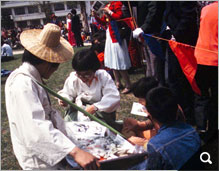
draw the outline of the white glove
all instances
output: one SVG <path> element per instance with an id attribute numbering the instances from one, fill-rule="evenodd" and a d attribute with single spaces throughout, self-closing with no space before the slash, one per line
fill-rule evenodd
<path id="1" fill-rule="evenodd" d="M 140 34 L 144 33 L 142 29 L 140 28 L 136 28 L 133 32 L 133 38 L 137 38 L 141 35 Z"/>
<path id="2" fill-rule="evenodd" d="M 171 34 L 171 39 L 172 41 L 176 41 L 175 37 L 172 35 Z"/>

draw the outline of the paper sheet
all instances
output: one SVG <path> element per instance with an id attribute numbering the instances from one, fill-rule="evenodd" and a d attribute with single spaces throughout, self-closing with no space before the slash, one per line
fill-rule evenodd
<path id="1" fill-rule="evenodd" d="M 147 117 L 149 116 L 143 111 L 146 109 L 145 106 L 142 105 L 142 104 L 135 102 L 133 102 L 132 109 L 131 110 L 131 114 L 142 116 Z"/>

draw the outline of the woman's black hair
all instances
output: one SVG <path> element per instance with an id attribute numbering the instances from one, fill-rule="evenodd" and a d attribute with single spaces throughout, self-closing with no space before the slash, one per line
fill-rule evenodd
<path id="1" fill-rule="evenodd" d="M 72 16 L 72 13 L 69 12 L 67 15 L 67 16 L 70 15 Z"/>
<path id="2" fill-rule="evenodd" d="M 97 51 L 99 53 L 104 52 L 105 46 L 105 42 L 102 41 L 99 43 L 92 44 L 91 48 L 93 51 Z"/>
<path id="3" fill-rule="evenodd" d="M 76 71 L 86 71 L 90 70 L 94 71 L 94 72 L 100 68 L 100 63 L 96 55 L 93 50 L 89 48 L 90 49 L 84 49 L 79 51 L 75 54 L 73 59 L 72 62 L 72 68 Z"/>
<path id="4" fill-rule="evenodd" d="M 25 49 L 23 54 L 22 61 L 23 62 L 27 62 L 33 65 L 37 65 L 42 63 L 46 61 L 44 60 L 43 60 L 32 54 L 32 53 Z"/>
<path id="5" fill-rule="evenodd" d="M 147 93 L 148 93 L 149 90 L 158 86 L 158 81 L 154 78 L 156 77 L 146 77 L 142 78 L 136 82 L 134 83 L 133 84 L 131 89 L 135 97 L 140 98 L 145 98 Z"/>
<path id="6" fill-rule="evenodd" d="M 100 42 L 102 41 L 105 42 L 106 38 L 106 31 L 102 30 L 99 30 L 99 31 L 93 34 L 92 36 L 92 40 L 91 41 L 93 45 L 94 43 L 94 41 L 97 40 Z"/>
<path id="7" fill-rule="evenodd" d="M 177 101 L 173 93 L 169 88 L 163 87 L 157 87 L 152 89 L 147 93 L 146 98 L 146 107 L 148 111 L 152 116 L 154 118 L 161 123 L 164 124 L 172 123 L 172 122 L 176 121 L 177 110 L 178 108 Z"/>
<path id="8" fill-rule="evenodd" d="M 71 11 L 72 14 L 76 14 L 76 11 L 73 7 Z"/>
<path id="9" fill-rule="evenodd" d="M 92 45 L 92 50 L 97 51 L 99 53 L 103 52 L 105 48 L 106 32 L 101 30 L 97 32 L 93 35 L 92 36 L 92 41 L 91 39 Z M 94 41 L 96 41 L 97 39 L 98 43 Z"/>

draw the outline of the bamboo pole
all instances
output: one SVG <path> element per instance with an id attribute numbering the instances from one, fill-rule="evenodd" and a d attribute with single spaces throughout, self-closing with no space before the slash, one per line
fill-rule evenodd
<path id="1" fill-rule="evenodd" d="M 73 103 L 69 100 L 61 96 L 55 92 L 45 85 L 37 81 L 37 83 L 51 94 L 61 100 L 62 100 L 71 106 L 75 109 L 81 112 L 90 118 L 90 119 L 95 121 L 106 127 L 110 130 L 116 134 L 118 134 L 124 138 L 126 138 L 125 136 L 116 130 L 106 123 L 99 119 L 93 115 L 89 113 L 75 104 Z"/>
<path id="2" fill-rule="evenodd" d="M 128 3 L 130 14 L 134 23 L 136 29 L 138 26 L 136 22 L 134 17 L 133 16 L 132 9 L 131 8 L 130 1 L 128 1 Z"/>
<path id="3" fill-rule="evenodd" d="M 140 49 L 137 50 L 140 50 L 142 52 L 140 56 L 141 56 L 142 60 L 141 62 L 143 67 L 144 66 L 145 66 L 144 69 L 145 76 L 147 76 L 146 71 L 147 71 L 146 66 L 147 68 L 147 64 L 145 64 L 146 59 L 146 55 L 148 55 L 148 54 L 147 48 L 143 47 L 145 46 L 144 43 L 144 38 L 142 37 L 140 37 L 140 42 L 141 40 L 140 45 Z M 133 21 L 135 28 L 135 29 L 138 28 L 138 24 L 137 24 L 132 12 L 132 7 L 131 9 L 130 1 L 128 1 L 128 5 L 131 17 Z M 147 54 L 145 54 L 146 52 Z"/>
<path id="4" fill-rule="evenodd" d="M 218 54 L 218 52 L 217 51 L 213 51 L 208 49 L 201 48 L 196 46 L 194 46 L 187 44 L 179 42 L 176 42 L 187 46 L 188 46 L 195 49 L 196 48 L 197 49 L 206 51 Z M 171 40 L 159 37 L 152 35 L 148 36 L 150 37 L 150 36 L 156 39 L 163 40 L 163 41 L 167 41 L 167 42 Z"/>

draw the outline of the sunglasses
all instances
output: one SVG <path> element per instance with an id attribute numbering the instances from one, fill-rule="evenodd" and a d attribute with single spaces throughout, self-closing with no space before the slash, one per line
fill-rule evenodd
<path id="1" fill-rule="evenodd" d="M 92 77 L 94 74 L 94 72 L 92 71 L 88 71 L 86 72 L 76 72 L 77 76 L 80 78 L 88 79 Z"/>

